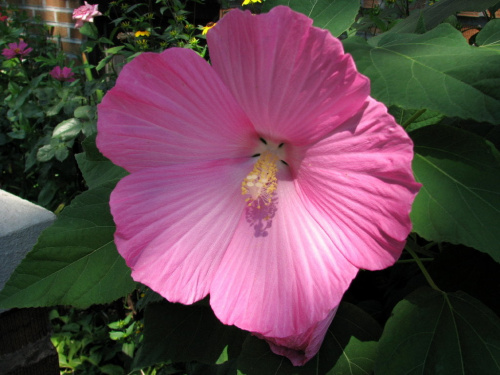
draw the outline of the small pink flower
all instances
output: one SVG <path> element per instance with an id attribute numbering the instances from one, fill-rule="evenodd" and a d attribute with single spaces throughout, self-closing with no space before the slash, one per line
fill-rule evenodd
<path id="1" fill-rule="evenodd" d="M 93 22 L 93 17 L 103 15 L 98 10 L 98 4 L 93 5 L 89 4 L 85 1 L 83 6 L 81 6 L 74 10 L 72 17 L 76 21 L 75 28 L 79 28 L 83 26 L 84 22 Z"/>
<path id="2" fill-rule="evenodd" d="M 237 326 L 267 340 L 274 352 L 288 357 L 294 365 L 302 365 L 317 353 L 342 297 L 359 269 L 378 270 L 392 265 L 399 257 L 411 228 L 409 212 L 420 185 L 415 182 L 412 172 L 413 143 L 388 112 L 386 107 L 369 96 L 369 80 L 357 72 L 351 56 L 344 53 L 341 42 L 326 31 L 312 26 L 312 20 L 281 5 L 260 16 L 233 9 L 207 35 L 211 65 L 190 49 L 172 48 L 160 54 L 144 53 L 125 66 L 116 83 L 99 106 L 97 145 L 103 154 L 131 173 L 117 184 L 109 202 L 116 225 L 115 242 L 135 278 L 171 301 L 190 304 L 210 295 L 210 305 L 222 323 Z"/>
<path id="3" fill-rule="evenodd" d="M 0 7 L 0 22 L 3 22 L 7 20 L 8 18 L 8 16 L 7 15 L 3 15 L 1 11 L 2 11 L 2 7 Z"/>
<path id="4" fill-rule="evenodd" d="M 12 43 L 8 44 L 8 48 L 3 49 L 2 55 L 4 55 L 7 59 L 11 59 L 15 57 L 21 57 L 19 58 L 26 57 L 32 50 L 32 48 L 26 48 L 29 46 L 22 40 L 21 40 L 17 43 Z"/>
<path id="5" fill-rule="evenodd" d="M 55 79 L 61 81 L 71 82 L 75 81 L 74 74 L 74 73 L 71 68 L 67 67 L 63 67 L 62 70 L 58 65 L 51 70 L 50 75 Z"/>

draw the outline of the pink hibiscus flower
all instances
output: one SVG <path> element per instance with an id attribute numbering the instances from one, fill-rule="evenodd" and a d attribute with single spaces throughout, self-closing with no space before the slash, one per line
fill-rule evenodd
<path id="1" fill-rule="evenodd" d="M 351 56 L 344 53 L 341 43 L 326 31 L 312 26 L 312 20 L 281 5 L 261 16 L 235 10 L 226 15 L 207 35 L 212 65 L 190 50 L 173 48 L 160 54 L 144 53 L 125 66 L 115 86 L 100 103 L 97 144 L 104 155 L 130 172 L 116 187 L 109 202 L 117 228 L 115 236 L 116 247 L 131 268 L 133 278 L 152 288 L 170 301 L 190 304 L 210 295 L 210 305 L 221 322 L 247 330 L 267 340 L 274 352 L 288 357 L 296 365 L 302 365 L 318 351 L 341 298 L 359 269 L 378 270 L 392 265 L 400 255 L 411 226 L 409 211 L 419 187 L 412 174 L 413 143 L 382 104 L 369 97 L 369 80 L 357 72 Z"/>
<path id="2" fill-rule="evenodd" d="M 83 6 L 76 8 L 73 12 L 72 18 L 76 20 L 75 28 L 79 28 L 83 26 L 84 22 L 93 22 L 95 16 L 99 16 L 103 14 L 98 11 L 98 4 L 93 5 L 89 4 L 85 1 Z"/>
<path id="3" fill-rule="evenodd" d="M 23 58 L 21 57 L 25 57 L 33 50 L 30 46 L 28 49 L 28 44 L 23 41 L 24 40 L 19 40 L 19 42 L 17 43 L 12 43 L 8 44 L 8 48 L 4 48 L 2 54 L 2 55 L 8 59 L 11 59 L 16 57 Z"/>
<path id="4" fill-rule="evenodd" d="M 53 68 L 49 74 L 55 79 L 63 82 L 65 81 L 67 82 L 71 82 L 75 81 L 74 74 L 74 73 L 71 68 L 67 67 L 62 68 L 58 66 L 57 66 Z"/>

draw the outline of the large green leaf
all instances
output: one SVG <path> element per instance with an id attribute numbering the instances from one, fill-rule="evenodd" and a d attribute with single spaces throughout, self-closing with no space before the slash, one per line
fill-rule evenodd
<path id="1" fill-rule="evenodd" d="M 449 16 L 454 15 L 458 12 L 463 11 L 482 11 L 496 4 L 499 0 L 441 0 L 423 10 L 416 10 L 407 18 L 400 22 L 389 31 L 392 33 L 412 33 L 416 31 L 418 27 L 423 26 L 427 31 L 435 27 Z"/>
<path id="2" fill-rule="evenodd" d="M 116 182 L 112 182 L 85 192 L 73 200 L 70 206 L 66 207 L 52 225 L 43 232 L 34 248 L 21 263 L 0 293 L 0 306 L 4 308 L 62 305 L 72 305 L 76 307 L 85 308 L 93 304 L 107 303 L 123 296 L 136 286 L 130 276 L 130 270 L 116 250 L 113 240 L 115 227 L 108 207 L 109 195 Z"/>
<path id="3" fill-rule="evenodd" d="M 302 367 L 294 367 L 288 359 L 272 353 L 267 343 L 252 336 L 248 337 L 244 344 L 242 353 L 238 359 L 238 374 L 253 375 L 368 375 L 373 369 L 377 352 L 377 341 L 380 336 L 381 330 L 377 322 L 369 315 L 354 305 L 342 302 L 326 335 L 319 353 Z"/>
<path id="4" fill-rule="evenodd" d="M 492 261 L 491 257 L 486 254 L 465 246 L 445 243 L 440 246 L 439 252 L 432 262 L 428 266 L 429 273 L 436 284 L 442 289 L 448 292 L 454 292 L 459 290 L 468 294 L 479 300 L 493 311 L 500 317 L 500 264 Z"/>
<path id="5" fill-rule="evenodd" d="M 128 174 L 124 169 L 115 165 L 101 154 L 97 148 L 95 142 L 95 134 L 94 136 L 86 138 L 83 143 L 83 147 L 85 152 L 75 155 L 79 167 L 86 182 L 89 188 L 94 188 L 107 182 L 123 178 Z"/>
<path id="6" fill-rule="evenodd" d="M 500 19 L 495 19 L 488 22 L 485 26 L 477 35 L 475 40 L 476 44 L 480 46 L 480 48 L 485 48 L 493 50 L 500 52 Z"/>
<path id="7" fill-rule="evenodd" d="M 393 311 L 392 317 L 388 320 L 379 343 L 378 358 L 375 368 L 375 375 L 426 374 L 455 375 L 476 374 L 487 375 L 500 374 L 500 319 L 492 311 L 475 299 L 462 292 L 446 293 L 424 288 L 416 291 L 397 304 Z"/>
<path id="8" fill-rule="evenodd" d="M 210 308 L 201 304 L 189 306 L 165 302 L 151 304 L 146 307 L 144 323 L 145 327 L 143 344 L 135 359 L 133 367 L 137 369 L 163 362 L 182 362 L 197 361 L 209 364 L 215 364 L 225 350 L 229 354 L 229 358 L 239 353 L 244 339 L 248 333 L 240 330 L 233 326 L 223 325 L 215 316 Z"/>
<path id="9" fill-rule="evenodd" d="M 422 128 L 410 133 L 415 145 L 413 168 L 415 179 L 424 185 L 415 200 L 411 214 L 414 231 L 428 240 L 464 244 L 490 254 L 496 261 L 500 262 L 500 194 L 500 154 L 493 145 L 482 137 L 461 129 L 439 125 L 435 125 Z"/>
<path id="10" fill-rule="evenodd" d="M 393 115 L 397 123 L 403 126 L 409 132 L 425 126 L 433 125 L 439 123 L 445 117 L 440 113 L 428 110 L 422 110 L 418 111 L 414 110 L 407 110 L 400 108 L 396 106 L 390 106 L 389 109 L 389 113 Z"/>
<path id="11" fill-rule="evenodd" d="M 333 36 L 339 36 L 353 24 L 359 11 L 360 5 L 358 1 L 348 0 L 312 0 L 308 1 L 300 0 L 266 0 L 263 5 L 263 11 L 268 11 L 272 8 L 278 5 L 285 5 L 296 11 L 304 14 L 313 19 L 315 26 L 329 30 Z"/>
<path id="12" fill-rule="evenodd" d="M 371 44 L 359 38 L 348 38 L 344 43 L 346 51 L 352 54 L 359 70 L 371 79 L 372 96 L 388 105 L 396 105 L 405 109 L 430 109 L 441 113 L 449 117 L 457 117 L 496 124 L 500 123 L 500 56 L 495 51 L 469 46 L 459 31 L 448 25 L 443 24 L 429 32 L 421 35 L 413 34 L 388 34 Z"/>

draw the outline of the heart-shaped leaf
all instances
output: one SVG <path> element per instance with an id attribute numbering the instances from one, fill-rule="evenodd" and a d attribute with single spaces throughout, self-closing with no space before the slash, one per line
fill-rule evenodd
<path id="1" fill-rule="evenodd" d="M 476 44 L 480 46 L 480 48 L 485 48 L 494 50 L 500 52 L 500 19 L 493 19 L 487 23 L 483 29 L 478 33 L 475 40 Z"/>
<path id="2" fill-rule="evenodd" d="M 306 15 L 314 20 L 314 26 L 329 30 L 333 36 L 339 36 L 345 31 L 354 23 L 355 19 L 358 14 L 360 6 L 359 2 L 350 0 L 313 0 L 309 1 L 299 0 L 268 0 L 263 3 L 263 11 L 268 11 L 272 8 L 279 5 L 285 5 L 296 11 Z"/>
<path id="3" fill-rule="evenodd" d="M 396 105 L 405 109 L 426 109 L 436 111 L 449 117 L 456 117 L 495 124 L 500 124 L 500 92 L 498 88 L 500 84 L 500 56 L 496 51 L 469 46 L 461 33 L 449 25 L 444 24 L 422 35 L 412 34 L 387 34 L 375 41 L 369 43 L 360 38 L 348 38 L 344 43 L 345 50 L 352 54 L 359 70 L 370 78 L 373 97 L 389 106 Z"/>
<path id="4" fill-rule="evenodd" d="M 500 193 L 500 155 L 494 146 L 483 138 L 470 132 L 449 126 L 434 125 L 418 129 L 410 133 L 415 145 L 415 154 L 413 164 L 413 169 L 416 180 L 424 185 L 414 201 L 411 217 L 414 231 L 426 239 L 439 242 L 448 242 L 470 246 L 487 253 L 500 262 Z"/>
<path id="5" fill-rule="evenodd" d="M 416 291 L 395 306 L 392 317 L 388 320 L 379 343 L 378 358 L 375 368 L 375 375 L 426 374 L 456 375 L 475 374 L 500 374 L 500 345 L 500 318 L 480 302 L 463 292 L 445 293 L 426 288 Z"/>
<path id="6" fill-rule="evenodd" d="M 3 308 L 63 305 L 70 305 L 81 308 L 85 308 L 93 304 L 107 303 L 123 296 L 135 288 L 135 284 L 130 276 L 130 270 L 123 259 L 118 253 L 113 241 L 113 235 L 115 228 L 108 204 L 110 193 L 116 181 L 85 192 L 73 200 L 70 206 L 66 207 L 58 217 L 52 226 L 46 229 L 39 238 L 38 242 L 14 272 L 4 288 L 0 293 L 0 304 Z"/>

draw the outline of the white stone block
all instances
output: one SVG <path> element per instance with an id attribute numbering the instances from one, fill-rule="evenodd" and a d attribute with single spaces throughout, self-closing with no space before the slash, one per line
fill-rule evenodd
<path id="1" fill-rule="evenodd" d="M 35 244 L 41 232 L 55 220 L 56 216 L 51 212 L 41 207 L 2 190 L 0 190 L 0 291 L 4 286 L 17 266 Z"/>

